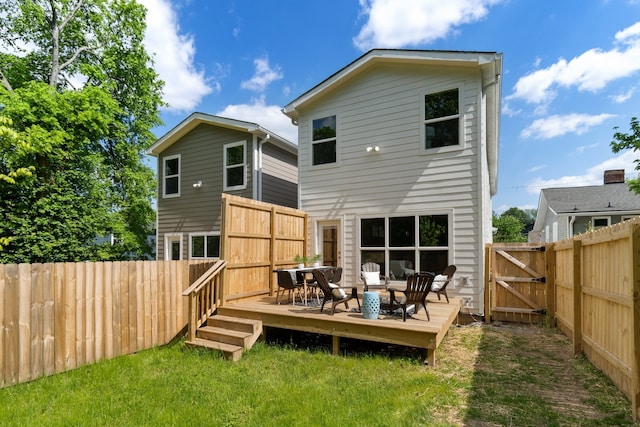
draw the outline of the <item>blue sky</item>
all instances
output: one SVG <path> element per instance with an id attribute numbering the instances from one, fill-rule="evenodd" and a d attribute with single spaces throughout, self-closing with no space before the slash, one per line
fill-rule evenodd
<path id="1" fill-rule="evenodd" d="M 146 44 L 155 59 L 155 67 L 166 84 L 163 97 L 170 106 L 161 112 L 165 125 L 154 130 L 158 138 L 194 111 L 254 122 L 297 143 L 297 130 L 280 111 L 282 107 L 372 48 L 400 48 L 446 50 L 493 51 L 504 53 L 498 194 L 493 198 L 494 211 L 501 212 L 510 207 L 536 208 L 541 188 L 602 184 L 604 169 L 625 169 L 627 177 L 638 177 L 633 161 L 640 153 L 626 152 L 613 155 L 610 146 L 615 126 L 628 133 L 631 117 L 640 115 L 640 0 L 313 0 L 138 0 L 148 8 Z"/>

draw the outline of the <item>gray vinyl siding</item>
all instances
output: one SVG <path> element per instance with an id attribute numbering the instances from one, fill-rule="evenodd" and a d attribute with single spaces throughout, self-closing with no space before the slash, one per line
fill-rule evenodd
<path id="1" fill-rule="evenodd" d="M 159 195 L 158 200 L 157 259 L 164 259 L 164 236 L 168 233 L 183 233 L 182 244 L 182 258 L 187 260 L 189 253 L 189 233 L 200 233 L 220 231 L 221 195 L 223 191 L 223 148 L 225 144 L 246 141 L 247 159 L 246 171 L 247 175 L 247 189 L 227 192 L 252 199 L 253 189 L 253 138 L 251 134 L 205 124 L 201 124 L 161 153 L 158 157 L 158 165 Z M 176 154 L 181 154 L 180 189 L 180 197 L 162 198 L 163 166 L 164 157 Z M 192 184 L 202 180 L 202 188 L 195 189 Z"/>
<path id="2" fill-rule="evenodd" d="M 472 305 L 476 310 L 482 307 L 483 271 L 483 248 L 489 226 L 484 218 L 491 209 L 484 143 L 484 125 L 480 111 L 482 104 L 479 69 L 473 68 L 464 69 L 387 64 L 375 67 L 344 84 L 341 88 L 300 111 L 299 129 L 300 207 L 310 215 L 310 235 L 314 236 L 315 220 L 340 219 L 343 224 L 343 263 L 346 281 L 357 282 L 359 274 L 358 223 L 361 216 L 400 214 L 451 214 L 453 220 L 451 262 L 458 266 L 457 278 L 468 277 L 468 285 L 456 284 L 452 293 L 472 298 Z M 444 152 L 437 150 L 426 153 L 421 150 L 423 142 L 424 94 L 457 87 L 461 84 L 462 96 L 461 115 L 464 149 Z M 310 150 L 311 120 L 336 114 L 337 126 L 337 164 L 311 166 Z M 366 153 L 366 146 L 380 146 L 379 153 Z"/>
<path id="3" fill-rule="evenodd" d="M 295 208 L 298 208 L 298 179 L 297 156 L 274 145 L 269 143 L 265 143 L 262 148 L 262 201 Z"/>

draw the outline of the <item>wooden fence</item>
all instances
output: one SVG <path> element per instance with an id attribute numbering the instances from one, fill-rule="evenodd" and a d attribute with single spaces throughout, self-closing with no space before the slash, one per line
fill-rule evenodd
<path id="1" fill-rule="evenodd" d="M 137 261 L 133 262 L 115 262 L 0 265 L 0 388 L 61 372 L 101 360 L 132 353 L 167 343 L 183 330 L 187 322 L 187 301 L 181 293 L 212 265 L 212 261 L 201 262 L 185 261 Z"/>
<path id="2" fill-rule="evenodd" d="M 629 221 L 559 242 L 554 245 L 555 257 L 556 312 L 555 317 L 558 327 L 572 338 L 574 352 L 583 352 L 592 363 L 606 374 L 631 401 L 635 420 L 637 419 L 640 402 L 640 286 L 640 218 Z"/>
<path id="3" fill-rule="evenodd" d="M 546 244 L 545 266 L 537 269 L 547 271 L 546 310 L 548 320 L 572 339 L 574 353 L 583 352 L 593 365 L 602 370 L 631 401 L 634 419 L 638 419 L 640 402 L 640 218 L 550 244 Z M 488 293 L 491 288 L 491 277 L 497 275 L 496 271 L 491 270 L 484 288 Z"/>

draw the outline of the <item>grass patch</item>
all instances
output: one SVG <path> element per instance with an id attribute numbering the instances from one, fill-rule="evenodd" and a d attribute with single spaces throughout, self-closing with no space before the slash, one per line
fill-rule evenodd
<path id="1" fill-rule="evenodd" d="M 317 425 L 399 426 L 496 425 L 632 425 L 630 403 L 615 387 L 583 358 L 571 357 L 568 339 L 554 330 L 532 327 L 526 333 L 514 327 L 479 326 L 453 327 L 438 352 L 437 368 L 422 367 L 419 350 L 344 339 L 342 348 L 347 355 L 335 357 L 330 354 L 331 338 L 319 336 L 279 335 L 259 343 L 237 363 L 224 361 L 220 354 L 199 350 L 187 350 L 181 341 L 156 349 L 97 363 L 68 372 L 0 390 L 0 426 L 34 426 L 103 425 L 108 426 L 191 425 L 244 426 Z"/>

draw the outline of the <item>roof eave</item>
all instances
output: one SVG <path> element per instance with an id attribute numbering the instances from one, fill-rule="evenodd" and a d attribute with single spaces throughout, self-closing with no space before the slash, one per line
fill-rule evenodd
<path id="1" fill-rule="evenodd" d="M 326 91 L 358 75 L 375 63 L 386 62 L 403 63 L 430 63 L 442 65 L 453 65 L 484 66 L 495 62 L 498 55 L 500 59 L 500 70 L 502 54 L 492 52 L 443 51 L 429 50 L 376 49 L 375 49 L 373 49 L 358 58 L 300 96 L 285 106 L 281 111 L 295 123 L 297 122 L 299 109 Z"/>
<path id="2" fill-rule="evenodd" d="M 294 154 L 297 154 L 297 145 L 278 135 L 264 128 L 257 124 L 198 112 L 194 112 L 159 139 L 145 151 L 147 155 L 157 156 L 163 151 L 202 123 L 247 132 L 262 138 L 270 135 L 270 142 Z"/>

